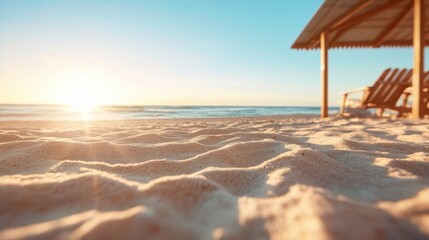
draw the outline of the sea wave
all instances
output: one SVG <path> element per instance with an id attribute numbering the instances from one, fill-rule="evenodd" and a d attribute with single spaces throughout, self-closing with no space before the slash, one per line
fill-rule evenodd
<path id="1" fill-rule="evenodd" d="M 320 107 L 309 107 L 293 106 L 289 107 L 267 106 L 158 106 L 128 105 L 119 106 L 115 105 L 110 105 L 98 106 L 91 112 L 84 113 L 74 110 L 67 106 L 55 105 L 0 105 L 0 120 L 74 120 L 78 119 L 95 120 L 131 119 L 170 118 L 201 118 L 224 117 L 253 116 L 280 115 L 303 114 L 319 114 Z M 339 108 L 335 107 L 330 108 L 331 113 L 338 112 Z"/>

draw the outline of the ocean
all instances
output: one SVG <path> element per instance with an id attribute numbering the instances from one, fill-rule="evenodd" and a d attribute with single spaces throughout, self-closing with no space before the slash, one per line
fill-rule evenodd
<path id="1" fill-rule="evenodd" d="M 0 107 L 0 121 L 13 120 L 107 120 L 147 119 L 165 119 L 188 118 L 204 118 L 227 117 L 250 116 L 286 115 L 305 114 L 320 114 L 320 107 L 278 106 L 185 106 L 98 106 L 87 112 L 81 112 L 68 106 L 60 105 L 29 105 L 7 104 L 2 104 Z M 339 107 L 331 107 L 328 111 L 332 114 L 339 113 Z"/>

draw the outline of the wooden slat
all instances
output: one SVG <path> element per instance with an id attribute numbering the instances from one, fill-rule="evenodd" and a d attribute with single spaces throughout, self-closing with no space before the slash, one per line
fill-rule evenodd
<path id="1" fill-rule="evenodd" d="M 321 112 L 321 117 L 324 118 L 328 117 L 328 48 L 329 50 L 328 41 L 328 33 L 323 32 L 320 37 L 321 57 L 321 93 L 322 97 Z"/>
<path id="2" fill-rule="evenodd" d="M 411 1 L 408 6 L 404 8 L 404 10 L 390 23 L 377 37 L 374 41 L 374 47 L 380 47 L 380 46 L 389 34 L 403 21 L 408 14 L 413 8 L 413 4 Z"/>
<path id="3" fill-rule="evenodd" d="M 424 66 L 424 31 L 425 9 L 424 0 L 414 0 L 414 16 L 413 27 L 414 31 L 413 35 L 414 57 L 413 82 L 412 81 L 413 89 L 413 95 L 412 118 L 417 119 L 422 118 L 424 113 L 425 108 L 423 100 L 423 88 Z"/>
<path id="4" fill-rule="evenodd" d="M 385 94 L 384 99 L 384 104 L 388 105 L 389 106 L 395 106 L 402 94 L 403 94 L 404 90 L 411 86 L 412 72 L 412 70 L 406 69 L 404 69 L 403 72 L 402 76 L 395 81 L 396 84 L 392 84 L 391 90 Z"/>
<path id="5" fill-rule="evenodd" d="M 344 31 L 337 31 L 334 37 L 330 40 L 330 44 L 333 45 L 335 45 L 335 43 L 337 40 L 338 39 L 343 35 Z"/>
<path id="6" fill-rule="evenodd" d="M 390 76 L 392 70 L 389 68 L 388 68 L 381 74 L 374 84 L 374 85 L 369 88 L 368 91 L 365 91 L 363 96 L 362 97 L 361 102 L 361 106 L 363 107 L 368 104 L 369 101 L 372 95 L 373 95 L 374 89 L 378 89 L 379 84 L 380 86 L 387 76 Z"/>
<path id="7" fill-rule="evenodd" d="M 355 41 L 353 42 L 336 42 L 331 44 L 330 46 L 331 50 L 333 48 L 365 48 L 369 47 L 372 48 L 373 46 L 373 41 Z M 383 42 L 382 46 L 389 47 L 411 47 L 413 46 L 413 42 L 410 38 L 410 40 L 404 41 L 387 41 Z M 296 48 L 301 49 L 306 49 L 308 48 L 304 45 L 297 45 Z M 425 46 L 429 46 L 429 39 L 425 39 Z M 320 46 L 318 43 L 316 47 L 316 45 L 312 48 L 309 49 L 315 49 Z"/>
<path id="8" fill-rule="evenodd" d="M 389 94 L 393 92 L 391 91 L 395 91 L 396 85 L 397 87 L 400 80 L 406 73 L 406 69 L 402 69 L 404 70 L 399 70 L 397 74 L 395 76 L 384 83 L 385 86 L 384 86 L 383 90 L 378 93 L 377 104 L 380 105 L 385 105 Z"/>
<path id="9" fill-rule="evenodd" d="M 345 22 L 337 26 L 333 27 L 329 29 L 331 32 L 336 30 L 340 31 L 344 31 L 351 28 L 352 27 L 375 15 L 401 2 L 403 2 L 403 0 L 391 0 L 391 1 L 376 7 L 364 13 L 352 18 Z"/>
<path id="10" fill-rule="evenodd" d="M 375 84 L 370 93 L 368 97 L 368 101 L 365 103 L 368 104 L 379 105 L 382 101 L 380 94 L 381 96 L 381 94 L 387 86 L 387 84 L 385 83 L 392 81 L 392 79 L 394 79 L 398 73 L 399 69 L 393 69 L 393 70 L 389 72 L 389 74 L 384 77 L 379 83 L 380 84 Z"/>
<path id="11" fill-rule="evenodd" d="M 307 41 L 308 42 L 304 44 L 307 46 L 311 46 L 316 40 L 316 44 L 319 43 L 319 37 L 323 32 L 327 32 L 329 28 L 330 28 L 334 25 L 337 25 L 338 23 L 342 23 L 347 20 L 362 9 L 368 6 L 373 0 L 364 0 L 359 2 L 355 5 L 350 8 L 342 14 L 333 20 L 323 28 L 319 31 L 314 33 L 313 37 Z M 294 44 L 291 48 L 295 48 Z M 337 4 L 339 3 L 338 1 Z"/>
<path id="12" fill-rule="evenodd" d="M 326 29 L 324 30 L 330 30 L 328 29 L 334 28 L 342 24 L 347 21 L 357 13 L 364 9 L 365 8 L 371 3 L 374 1 L 372 0 L 369 0 L 365 1 L 361 1 L 344 13 L 339 20 L 335 21 L 331 26 L 326 26 Z"/>
<path id="13" fill-rule="evenodd" d="M 329 29 L 331 33 L 336 31 L 336 35 L 335 36 L 330 42 L 331 45 L 335 45 L 335 42 L 346 32 L 351 28 L 356 25 L 357 25 L 367 19 L 393 6 L 401 1 L 402 0 L 391 0 L 391 1 L 387 3 L 374 8 L 368 11 L 340 24 L 335 25 Z M 371 46 L 375 43 L 371 42 Z"/>
<path id="14" fill-rule="evenodd" d="M 424 75 L 423 86 L 423 97 L 424 111 L 424 115 L 428 115 L 429 117 L 429 70 L 427 73 L 426 71 Z"/>

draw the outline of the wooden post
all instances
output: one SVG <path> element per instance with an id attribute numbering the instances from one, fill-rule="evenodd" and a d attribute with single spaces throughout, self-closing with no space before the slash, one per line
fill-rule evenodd
<path id="1" fill-rule="evenodd" d="M 321 47 L 321 91 L 322 98 L 321 111 L 321 117 L 324 118 L 328 117 L 328 47 L 329 49 L 328 42 L 328 36 L 327 32 L 322 32 L 320 41 Z"/>
<path id="2" fill-rule="evenodd" d="M 424 0 L 414 0 L 414 16 L 413 37 L 414 59 L 414 63 L 412 83 L 413 89 L 413 97 L 412 116 L 415 120 L 423 117 L 424 109 L 425 107 L 423 103 L 423 88 L 424 66 L 424 47 L 425 43 L 424 34 L 424 27 L 425 11 Z"/>

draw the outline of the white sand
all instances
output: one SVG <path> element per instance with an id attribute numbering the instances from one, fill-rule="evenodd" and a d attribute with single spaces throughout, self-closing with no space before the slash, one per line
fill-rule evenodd
<path id="1" fill-rule="evenodd" d="M 0 122 L 0 239 L 269 239 L 418 239 L 429 238 L 429 120 L 418 121 L 406 120 L 395 121 L 383 119 L 335 119 L 266 117 L 256 118 L 107 122 Z"/>

